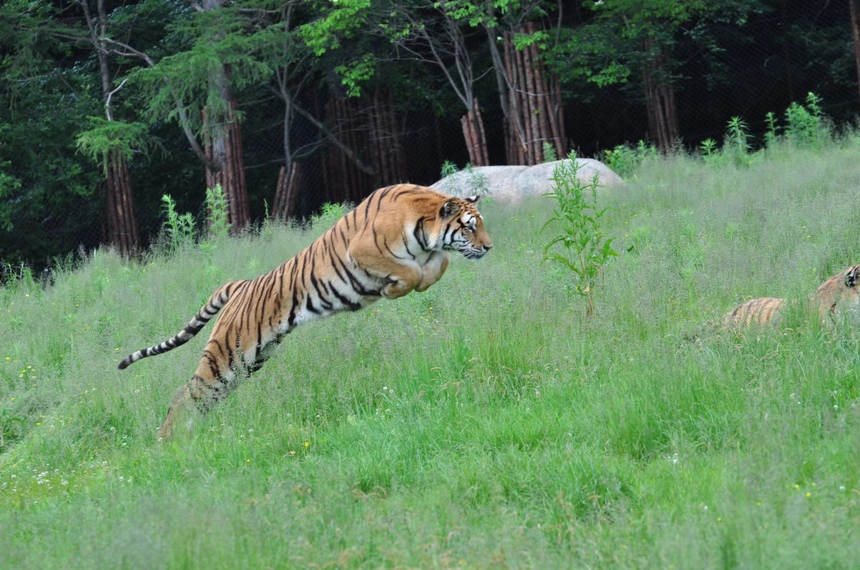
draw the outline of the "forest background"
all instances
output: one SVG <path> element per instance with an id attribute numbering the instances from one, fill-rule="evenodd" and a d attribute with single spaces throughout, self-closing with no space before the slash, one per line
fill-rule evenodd
<path id="1" fill-rule="evenodd" d="M 235 233 L 267 218 L 302 220 L 327 203 L 357 202 L 377 187 L 402 181 L 429 184 L 438 180 L 443 165 L 535 164 L 574 151 L 610 161 L 620 146 L 642 144 L 664 152 L 699 149 L 721 139 L 732 118 L 762 143 L 770 128 L 767 114 L 815 94 L 815 103 L 835 125 L 855 126 L 860 109 L 860 0 L 819 1 L 779 0 L 426 1 L 350 0 L 7 0 L 0 8 L 0 263 L 7 272 L 25 264 L 39 271 L 56 257 L 108 243 L 129 256 L 147 247 L 164 224 L 163 196 L 172 196 L 176 209 L 206 220 L 206 189 L 222 188 L 230 226 Z"/>

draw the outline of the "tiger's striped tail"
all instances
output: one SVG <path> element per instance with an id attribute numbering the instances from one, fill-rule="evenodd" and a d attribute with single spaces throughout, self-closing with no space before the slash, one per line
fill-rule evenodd
<path id="1" fill-rule="evenodd" d="M 225 284 L 216 291 L 185 328 L 173 337 L 157 345 L 139 350 L 131 354 L 120 363 L 118 367 L 121 371 L 138 360 L 148 357 L 164 353 L 184 344 L 196 335 L 223 307 L 227 303 L 238 286 L 247 281 L 237 281 Z"/>

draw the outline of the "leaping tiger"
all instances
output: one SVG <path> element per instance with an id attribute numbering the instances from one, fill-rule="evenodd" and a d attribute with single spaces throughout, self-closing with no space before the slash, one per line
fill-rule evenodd
<path id="1" fill-rule="evenodd" d="M 378 189 L 305 249 L 273 270 L 255 279 L 230 282 L 217 289 L 187 326 L 173 337 L 157 345 L 134 352 L 119 364 L 120 370 L 143 358 L 164 353 L 189 341 L 220 311 L 196 372 L 188 383 L 178 389 L 158 434 L 161 440 L 171 438 L 177 419 L 192 405 L 204 414 L 235 388 L 239 378 L 259 369 L 282 337 L 301 324 L 320 319 L 341 311 L 356 311 L 382 298 L 395 299 L 414 291 L 424 291 L 441 278 L 449 264 L 449 251 L 458 251 L 468 259 L 479 260 L 492 248 L 492 242 L 484 228 L 483 218 L 476 207 L 478 197 L 454 198 L 422 186 L 402 184 Z"/>

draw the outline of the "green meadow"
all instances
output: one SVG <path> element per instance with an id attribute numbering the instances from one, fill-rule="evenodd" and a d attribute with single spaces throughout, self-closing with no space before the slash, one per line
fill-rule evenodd
<path id="1" fill-rule="evenodd" d="M 178 333 L 220 283 L 265 273 L 307 245 L 332 221 L 324 217 L 308 229 L 268 224 L 247 235 L 156 251 L 133 263 L 106 249 L 59 265 L 54 285 L 43 289 L 25 274 L 0 290 L 0 565 L 7 568 L 854 568 L 860 561 L 860 333 L 851 318 L 821 325 L 803 314 L 789 315 L 779 328 L 728 331 L 708 325 L 738 303 L 753 297 L 778 296 L 802 300 L 829 276 L 860 260 L 860 138 L 849 137 L 811 149 L 779 145 L 749 161 L 709 160 L 687 156 L 645 157 L 622 186 L 599 191 L 602 229 L 620 255 L 608 261 L 594 289 L 594 316 L 588 317 L 567 268 L 541 260 L 554 228 L 542 229 L 555 203 L 538 197 L 514 206 L 486 197 L 480 206 L 495 247 L 480 263 L 454 257 L 445 277 L 428 291 L 303 326 L 285 339 L 274 357 L 215 410 L 165 444 L 154 438 L 175 391 L 194 372 L 209 328 L 180 349 L 116 370 L 123 356 Z"/>

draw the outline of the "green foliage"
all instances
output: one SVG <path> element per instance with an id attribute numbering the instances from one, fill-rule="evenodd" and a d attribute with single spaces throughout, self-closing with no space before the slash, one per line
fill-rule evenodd
<path id="1" fill-rule="evenodd" d="M 0 161 L 0 203 L 1 203 L 14 196 L 22 189 L 22 181 L 13 174 L 5 171 L 12 164 L 8 161 Z M 0 230 L 7 231 L 12 231 L 14 225 L 12 211 L 3 207 L 0 211 Z M 2 125 L 0 125 L 0 135 L 2 135 Z"/>
<path id="2" fill-rule="evenodd" d="M 544 248 L 544 261 L 554 261 L 569 269 L 574 280 L 572 291 L 587 299 L 586 316 L 594 315 L 594 290 L 608 260 L 618 254 L 610 247 L 614 238 L 607 238 L 602 227 L 602 220 L 608 208 L 598 209 L 597 202 L 598 176 L 594 177 L 590 184 L 584 185 L 577 176 L 579 169 L 575 154 L 571 153 L 567 160 L 557 165 L 553 172 L 553 192 L 546 194 L 555 200 L 557 204 L 551 217 L 543 227 L 558 226 L 557 233 Z"/>
<path id="3" fill-rule="evenodd" d="M 562 28 L 559 32 L 559 41 L 551 46 L 546 53 L 546 60 L 549 67 L 565 83 L 585 82 L 587 84 L 591 83 L 601 88 L 611 85 L 627 83 L 635 71 L 622 55 L 636 50 L 635 43 L 625 39 L 619 23 L 614 21 L 607 21 L 593 24 L 588 24 L 575 28 Z"/>
<path id="4" fill-rule="evenodd" d="M 366 53 L 359 59 L 351 61 L 349 63 L 335 67 L 334 71 L 341 77 L 342 84 L 347 87 L 347 94 L 351 97 L 357 97 L 361 95 L 361 84 L 366 82 L 374 76 L 376 65 L 376 59 L 373 53 Z"/>
<path id="5" fill-rule="evenodd" d="M 726 146 L 730 152 L 740 155 L 744 155 L 748 153 L 751 147 L 749 140 L 749 126 L 744 120 L 738 117 L 732 117 L 728 123 L 726 138 Z"/>
<path id="6" fill-rule="evenodd" d="M 352 209 L 349 204 L 340 204 L 324 203 L 321 208 L 321 212 L 311 217 L 311 227 L 317 230 L 325 230 L 332 226 Z"/>
<path id="7" fill-rule="evenodd" d="M 707 138 L 700 143 L 699 149 L 705 161 L 708 162 L 715 160 L 718 157 L 719 151 L 717 143 L 713 138 Z"/>
<path id="8" fill-rule="evenodd" d="M 620 176 L 624 178 L 632 177 L 644 161 L 657 158 L 660 156 L 659 150 L 654 146 L 648 144 L 644 141 L 640 140 L 634 148 L 626 145 L 618 145 L 611 150 L 607 150 L 603 151 L 602 159 L 604 163 Z"/>
<path id="9" fill-rule="evenodd" d="M 116 153 L 128 160 L 132 158 L 135 152 L 144 149 L 149 142 L 148 129 L 147 125 L 138 122 L 126 123 L 119 121 L 110 121 L 100 117 L 89 117 L 90 128 L 78 134 L 76 140 L 78 150 L 94 162 L 103 166 L 103 170 L 107 173 L 107 164 L 108 156 L 112 153 Z"/>
<path id="10" fill-rule="evenodd" d="M 208 216 L 208 240 L 218 242 L 228 237 L 231 227 L 229 220 L 229 211 L 226 196 L 220 183 L 213 188 L 206 190 L 206 205 Z M 168 212 L 168 219 L 171 217 Z"/>
<path id="11" fill-rule="evenodd" d="M 7 446 L 15 444 L 20 439 L 24 432 L 23 426 L 24 424 L 24 418 L 12 414 L 15 413 L 6 408 L 0 408 L 0 454 L 4 451 Z"/>
<path id="12" fill-rule="evenodd" d="M 172 27 L 175 40 L 185 44 L 187 48 L 162 57 L 151 66 L 138 68 L 129 74 L 130 83 L 142 91 L 146 105 L 141 111 L 142 115 L 152 122 L 163 120 L 180 121 L 183 112 L 196 134 L 201 134 L 209 125 L 221 123 L 231 111 L 225 96 L 225 89 L 239 90 L 268 80 L 273 73 L 273 62 L 256 56 L 258 52 L 264 52 L 274 37 L 269 29 L 257 34 L 250 33 L 248 18 L 254 11 L 247 12 L 237 5 L 207 10 L 201 10 L 177 19 Z"/>
<path id="13" fill-rule="evenodd" d="M 442 165 L 440 174 L 442 179 L 447 178 L 456 174 L 459 170 L 455 163 L 448 160 L 445 160 Z"/>
<path id="14" fill-rule="evenodd" d="M 820 105 L 821 99 L 810 91 L 807 96 L 807 102 L 806 107 L 796 102 L 792 102 L 785 112 L 786 125 L 784 131 L 784 136 L 789 143 L 801 148 L 817 148 L 828 134 L 823 122 L 823 117 Z"/>
<path id="15" fill-rule="evenodd" d="M 162 198 L 163 211 L 165 218 L 158 244 L 160 249 L 169 254 L 175 254 L 179 251 L 193 244 L 195 235 L 195 223 L 193 215 L 189 213 L 181 214 L 177 212 L 175 202 L 170 195 L 164 195 Z"/>
<path id="16" fill-rule="evenodd" d="M 770 112 L 766 113 L 766 121 L 767 129 L 764 136 L 764 140 L 765 148 L 770 148 L 777 142 L 777 129 L 775 112 Z"/>
<path id="17" fill-rule="evenodd" d="M 733 161 L 736 166 L 743 167 L 748 167 L 753 158 L 749 151 L 753 148 L 750 142 L 751 137 L 748 124 L 742 119 L 736 116 L 731 118 L 728 122 L 726 135 L 724 141 L 724 153 Z"/>
<path id="18" fill-rule="evenodd" d="M 320 16 L 300 27 L 300 36 L 317 57 L 329 51 L 339 48 L 344 38 L 351 37 L 355 31 L 365 25 L 367 11 L 370 6 L 370 0 L 340 0 L 324 7 Z"/>
<path id="19" fill-rule="evenodd" d="M 475 172 L 471 164 L 467 163 L 462 171 L 451 161 L 445 160 L 441 169 L 441 177 L 443 181 L 444 191 L 452 195 L 472 195 L 484 196 L 488 195 L 490 191 L 485 176 L 481 173 Z"/>
<path id="20" fill-rule="evenodd" d="M 542 145 L 544 158 L 544 162 L 553 162 L 558 160 L 558 159 L 554 145 L 548 142 L 544 142 Z"/>
<path id="21" fill-rule="evenodd" d="M 779 128 L 775 112 L 768 112 L 765 117 L 766 130 L 764 134 L 764 149 L 777 150 L 780 141 L 796 148 L 812 148 L 821 149 L 822 145 L 832 143 L 833 137 L 826 124 L 820 105 L 820 99 L 814 93 L 808 93 L 806 106 L 792 102 L 785 112 L 785 125 L 782 136 L 778 134 Z M 755 152 L 748 123 L 740 117 L 732 117 L 728 122 L 722 150 L 718 152 L 716 141 L 709 138 L 700 143 L 699 152 L 705 162 L 715 166 L 720 166 L 730 163 L 737 167 L 747 168 L 763 159 L 762 152 Z"/>
<path id="22" fill-rule="evenodd" d="M 472 196 L 476 195 L 481 196 L 487 195 L 489 192 L 489 187 L 483 174 L 475 172 L 471 164 L 472 163 L 467 163 L 463 171 L 469 189 L 468 194 Z"/>

